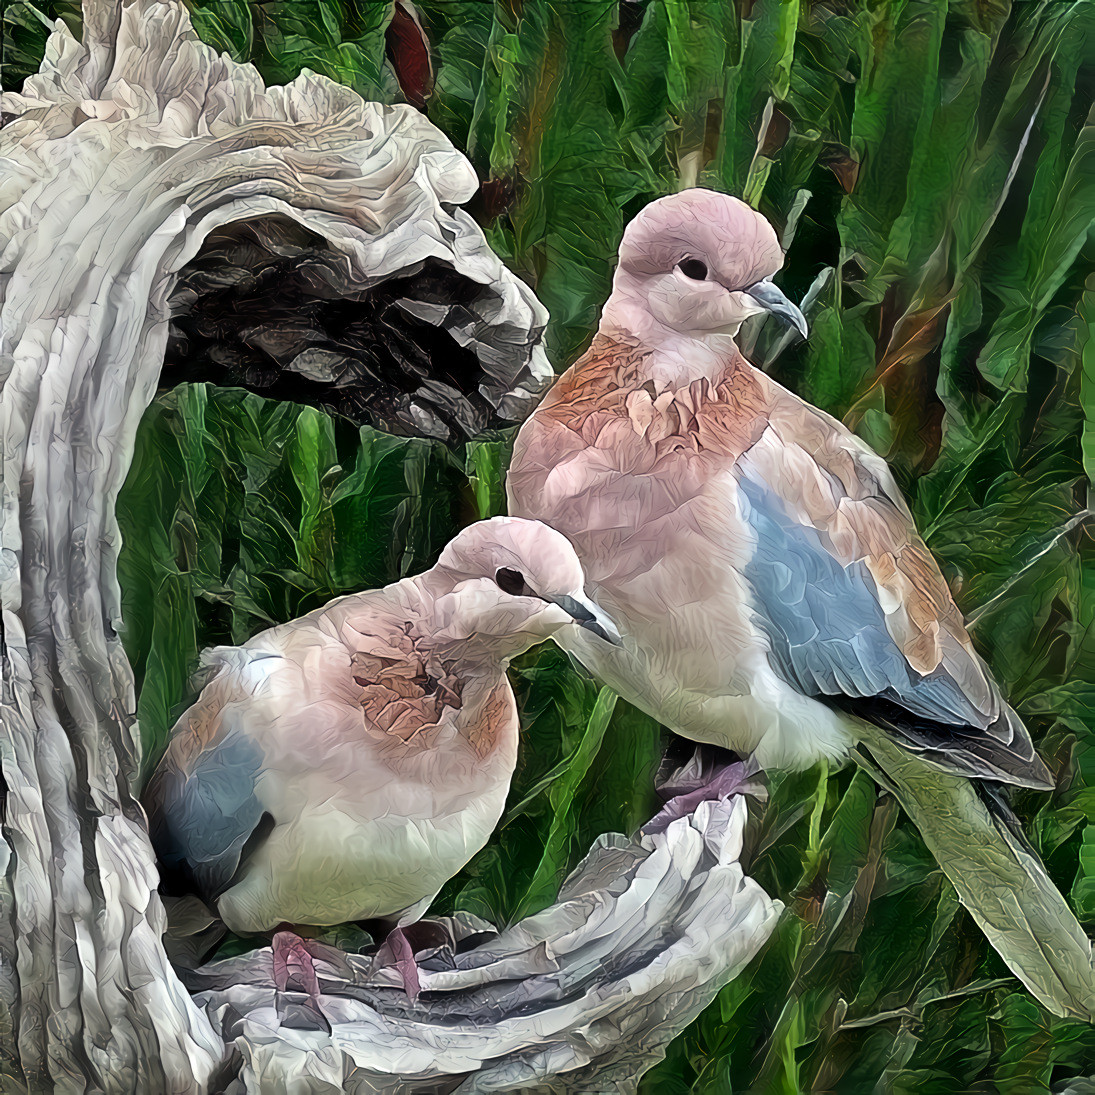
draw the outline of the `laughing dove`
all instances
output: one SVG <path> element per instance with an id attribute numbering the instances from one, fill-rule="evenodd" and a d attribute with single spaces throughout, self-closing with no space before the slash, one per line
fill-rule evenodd
<path id="1" fill-rule="evenodd" d="M 683 735 L 753 755 L 761 767 L 805 768 L 822 757 L 843 758 L 854 741 L 849 715 L 878 723 L 905 745 L 967 775 L 1037 787 L 1050 783 L 1025 729 L 976 654 L 941 574 L 919 535 L 885 462 L 836 420 L 802 401 L 746 362 L 733 339 L 744 318 L 769 310 L 806 332 L 803 316 L 770 280 L 783 263 L 772 226 L 742 201 L 698 188 L 652 203 L 626 228 L 612 292 L 591 349 L 559 381 L 518 435 L 508 481 L 510 511 L 551 524 L 574 542 L 595 599 L 621 627 L 625 648 L 578 636 L 562 639 L 583 663 L 624 695 Z"/>
<path id="2" fill-rule="evenodd" d="M 177 725 L 144 797 L 154 844 L 168 880 L 180 877 L 214 906 L 227 928 L 239 933 L 267 932 L 282 924 L 325 926 L 376 918 L 407 924 L 419 918 L 444 883 L 484 846 L 501 815 L 517 757 L 518 715 L 505 670 L 511 658 L 572 625 L 591 629 L 610 642 L 618 637 L 612 624 L 585 596 L 583 571 L 565 537 L 538 522 L 499 518 L 471 526 L 449 543 L 432 569 L 378 590 L 342 597 L 299 619 L 265 630 L 239 647 L 218 647 L 205 656 L 215 674 Z"/>
<path id="3" fill-rule="evenodd" d="M 696 188 L 649 204 L 625 230 L 612 290 L 590 350 L 562 376 L 517 436 L 507 486 L 511 514 L 542 520 L 569 537 L 582 561 L 590 594 L 619 626 L 624 641 L 616 646 L 574 629 L 557 640 L 616 691 L 684 737 L 748 753 L 759 766 L 802 769 L 824 758 L 843 759 L 859 741 L 858 755 L 899 798 L 982 929 L 1031 991 L 1056 1013 L 1095 1017 L 1095 989 L 1090 944 L 1071 910 L 1022 836 L 996 786 L 999 782 L 1044 789 L 1053 784 L 1023 725 L 975 651 L 940 571 L 917 531 L 885 462 L 835 419 L 802 401 L 746 362 L 733 341 L 743 320 L 770 311 L 807 334 L 803 315 L 770 280 L 783 263 L 773 227 L 744 202 Z"/>

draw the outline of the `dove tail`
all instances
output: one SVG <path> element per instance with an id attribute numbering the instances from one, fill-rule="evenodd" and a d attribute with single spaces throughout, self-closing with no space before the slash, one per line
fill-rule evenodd
<path id="1" fill-rule="evenodd" d="M 1024 832 L 1021 822 L 1011 807 L 1007 790 L 1000 784 L 977 780 L 972 785 L 998 828 L 1004 827 L 1029 855 L 1038 856 L 1036 851 Z"/>
<path id="2" fill-rule="evenodd" d="M 894 794 L 919 830 L 925 844 L 955 888 L 960 899 L 1011 970 L 1043 1005 L 1055 1014 L 1095 1021 L 1095 978 L 1090 941 L 1023 834 L 1001 788 L 943 770 L 910 752 L 878 726 L 863 725 L 855 758 Z"/>
<path id="3" fill-rule="evenodd" d="M 827 702 L 854 717 L 882 728 L 903 747 L 924 757 L 944 769 L 974 779 L 1047 790 L 1054 786 L 1052 775 L 1036 752 L 1024 727 L 1012 710 L 1007 707 L 994 725 L 985 731 L 971 726 L 952 725 L 929 719 L 881 696 L 861 697 L 824 697 Z"/>
<path id="4" fill-rule="evenodd" d="M 165 950 L 173 965 L 189 969 L 196 968 L 209 959 L 227 934 L 227 928 L 212 909 L 198 897 L 191 895 L 179 897 L 164 895 L 163 901 L 167 918 L 167 926 L 163 939 Z"/>

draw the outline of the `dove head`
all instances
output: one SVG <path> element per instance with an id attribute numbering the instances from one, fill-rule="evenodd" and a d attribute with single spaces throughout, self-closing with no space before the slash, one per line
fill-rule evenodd
<path id="1" fill-rule="evenodd" d="M 603 314 L 601 331 L 615 329 L 637 336 L 648 344 L 687 338 L 703 340 L 712 336 L 734 336 L 747 317 L 769 311 L 795 326 L 806 337 L 806 324 L 801 312 L 770 280 L 783 264 L 783 255 L 776 233 L 768 220 L 737 198 L 695 187 L 650 203 L 627 226 L 622 240 L 612 294 Z"/>
<path id="2" fill-rule="evenodd" d="M 585 574 L 570 540 L 542 522 L 501 517 L 471 525 L 456 536 L 445 548 L 430 575 L 446 590 L 435 602 L 446 635 L 456 641 L 478 638 L 498 656 L 507 660 L 566 627 L 580 627 L 608 643 L 618 644 L 621 638 L 612 622 L 584 592 Z"/>

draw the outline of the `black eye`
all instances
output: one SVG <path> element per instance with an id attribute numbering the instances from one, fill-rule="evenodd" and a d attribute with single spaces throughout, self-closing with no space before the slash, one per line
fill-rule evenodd
<path id="1" fill-rule="evenodd" d="M 497 571 L 495 578 L 497 584 L 502 591 L 514 596 L 520 596 L 530 592 L 525 582 L 524 576 L 518 570 L 510 568 L 502 568 Z"/>
<path id="2" fill-rule="evenodd" d="M 708 267 L 703 261 L 693 258 L 686 258 L 679 263 L 678 267 L 685 276 L 693 280 L 705 280 L 708 273 Z"/>

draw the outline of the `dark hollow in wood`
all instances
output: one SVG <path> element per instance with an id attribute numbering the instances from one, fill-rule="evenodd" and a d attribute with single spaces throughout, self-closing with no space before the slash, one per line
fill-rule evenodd
<path id="1" fill-rule="evenodd" d="M 363 285 L 351 282 L 347 263 L 323 238 L 287 218 L 273 215 L 234 223 L 211 233 L 194 259 L 184 268 L 172 298 L 171 331 L 160 382 L 162 388 L 193 380 L 242 387 L 269 398 L 317 406 L 390 433 L 458 443 L 513 423 L 497 411 L 502 396 L 524 377 L 541 330 L 492 329 L 483 317 L 498 299 L 494 287 L 476 282 L 436 259 L 428 259 L 407 269 L 406 274 Z M 473 332 L 475 341 L 462 346 L 452 331 Z M 475 350 L 484 344 L 490 345 L 489 366 Z"/>

